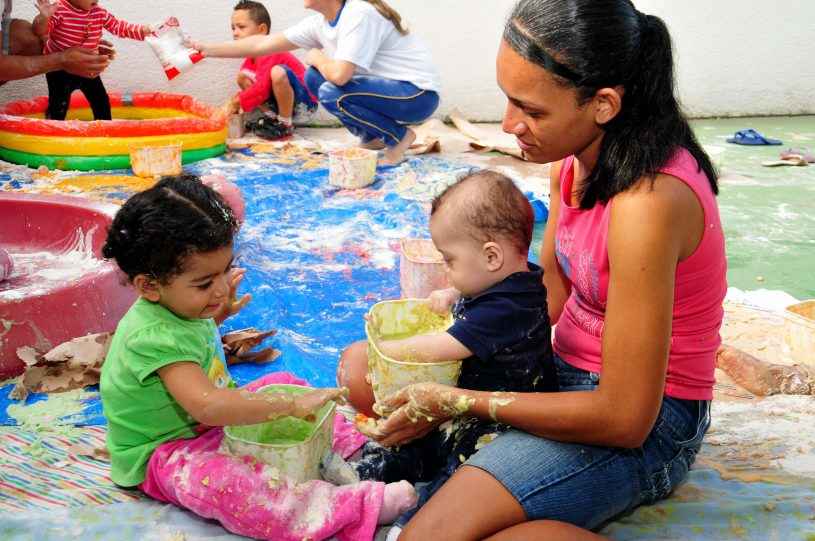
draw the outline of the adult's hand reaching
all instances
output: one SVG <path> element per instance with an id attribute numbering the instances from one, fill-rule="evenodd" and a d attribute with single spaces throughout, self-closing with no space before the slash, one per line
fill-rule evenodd
<path id="1" fill-rule="evenodd" d="M 58 53 L 60 62 L 61 69 L 75 75 L 87 78 L 95 78 L 109 66 L 111 57 L 106 55 L 98 54 L 97 52 L 75 47 Z"/>
<path id="2" fill-rule="evenodd" d="M 385 446 L 401 445 L 422 437 L 447 420 L 467 412 L 474 401 L 459 389 L 434 383 L 421 383 L 408 386 L 381 401 L 377 406 L 383 411 L 392 413 L 377 423 L 377 429 L 381 436 L 376 438 L 379 443 Z"/>

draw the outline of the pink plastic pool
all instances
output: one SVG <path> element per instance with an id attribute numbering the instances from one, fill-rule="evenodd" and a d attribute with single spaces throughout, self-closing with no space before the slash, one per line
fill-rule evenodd
<path id="1" fill-rule="evenodd" d="M 9 279 L 0 283 L 0 380 L 22 373 L 24 365 L 17 357 L 16 350 L 22 346 L 31 346 L 42 352 L 70 339 L 91 333 L 112 331 L 135 298 L 135 293 L 123 281 L 114 264 L 101 260 L 101 248 L 117 206 L 73 197 L 11 193 L 0 193 L 0 245 L 13 257 L 14 269 Z"/>

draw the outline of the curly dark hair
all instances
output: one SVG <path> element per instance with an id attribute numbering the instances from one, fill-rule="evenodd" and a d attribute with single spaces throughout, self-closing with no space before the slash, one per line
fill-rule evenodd
<path id="1" fill-rule="evenodd" d="M 438 195 L 432 202 L 431 217 L 442 208 L 448 205 L 456 209 L 463 221 L 462 227 L 466 227 L 475 240 L 485 242 L 494 241 L 498 237 L 508 240 L 522 253 L 527 253 L 530 247 L 534 225 L 534 213 L 527 198 L 509 177 L 494 171 L 484 170 L 465 175 Z M 474 188 L 462 197 L 457 197 L 462 189 L 470 186 Z"/>
<path id="2" fill-rule="evenodd" d="M 228 204 L 212 188 L 205 186 L 196 175 L 181 175 L 162 178 L 155 186 L 128 199 L 117 213 L 109 230 L 102 254 L 107 259 L 114 259 L 119 267 L 131 281 L 140 274 L 146 275 L 164 284 L 183 272 L 185 261 L 191 254 L 209 252 L 231 245 L 239 226 Z"/>

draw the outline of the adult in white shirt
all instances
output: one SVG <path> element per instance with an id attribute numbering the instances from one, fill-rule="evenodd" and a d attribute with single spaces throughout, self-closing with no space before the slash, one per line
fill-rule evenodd
<path id="1" fill-rule="evenodd" d="M 311 66 L 306 75 L 306 83 L 312 93 L 328 111 L 339 119 L 347 129 L 360 138 L 363 148 L 385 149 L 382 165 L 393 165 L 402 161 L 405 153 L 417 136 L 407 125 L 422 122 L 434 114 L 439 102 L 440 81 L 427 46 L 404 28 L 398 13 L 381 0 L 304 0 L 304 7 L 318 12 L 283 32 L 266 35 L 252 36 L 236 41 L 217 44 L 192 43 L 205 55 L 212 57 L 254 57 L 301 48 L 309 50 L 305 60 Z"/>

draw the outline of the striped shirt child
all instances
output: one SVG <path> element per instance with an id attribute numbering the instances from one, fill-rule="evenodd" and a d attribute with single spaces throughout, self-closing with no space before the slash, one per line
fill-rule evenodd
<path id="1" fill-rule="evenodd" d="M 82 10 L 71 5 L 68 0 L 58 0 L 59 6 L 48 22 L 48 37 L 44 50 L 44 54 L 49 54 L 73 47 L 80 47 L 93 50 L 97 48 L 102 37 L 103 29 L 119 37 L 140 40 L 144 40 L 146 34 L 142 26 L 125 22 L 116 18 L 105 9 L 97 5 L 92 6 L 90 10 Z"/>

